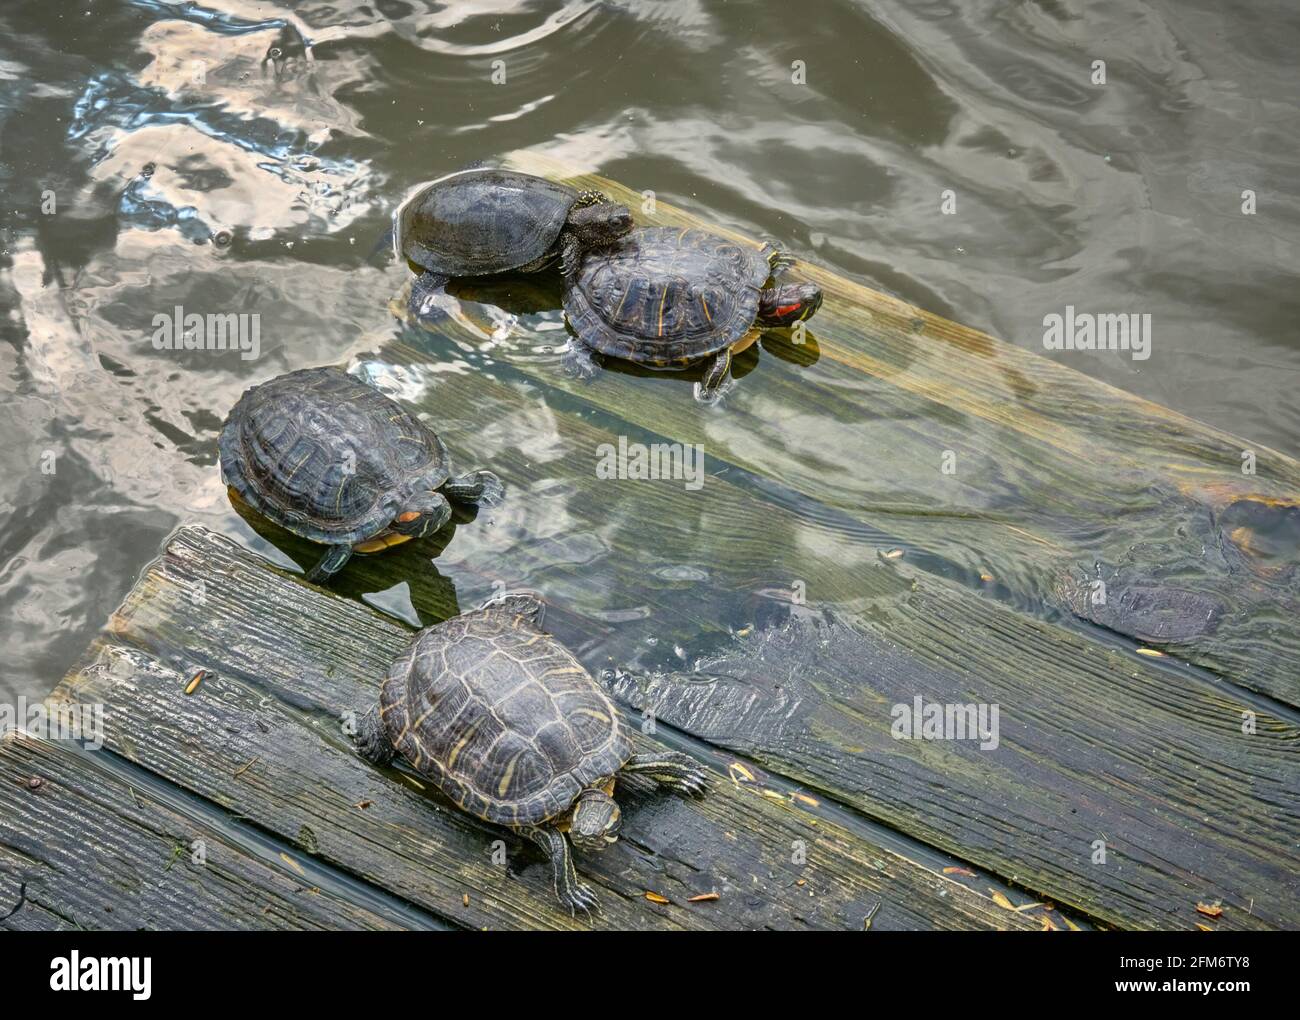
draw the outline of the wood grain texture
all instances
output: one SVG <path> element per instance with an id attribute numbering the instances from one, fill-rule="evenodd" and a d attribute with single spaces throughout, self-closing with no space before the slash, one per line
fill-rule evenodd
<path id="1" fill-rule="evenodd" d="M 1223 902 L 1218 928 L 1300 928 L 1300 729 L 1259 713 L 1254 734 L 1242 733 L 1243 713 L 1251 709 L 1225 688 L 1178 684 L 1127 655 L 981 601 L 918 586 L 907 602 L 907 620 L 889 611 L 851 627 L 827 615 L 806 613 L 760 631 L 693 675 L 623 676 L 614 687 L 620 700 L 715 744 L 734 749 L 920 838 L 1117 928 L 1194 929 L 1197 903 Z M 974 739 L 897 739 L 892 732 L 894 705 L 912 707 L 917 696 L 925 703 L 998 705 L 998 746 L 986 748 Z M 909 645 L 926 633 L 931 642 L 928 656 L 892 641 L 895 622 L 908 629 Z M 950 637 L 976 627 L 983 638 L 979 650 Z M 1106 863 L 1095 863 L 1095 840 L 1105 843 Z"/>
<path id="2" fill-rule="evenodd" d="M 25 735 L 11 734 L 0 740 L 0 918 L 0 927 L 12 930 L 191 930 L 204 929 L 283 930 L 356 928 L 374 930 L 398 928 L 396 921 L 318 887 L 291 869 L 249 855 L 212 827 L 169 809 L 144 790 L 135 791 L 91 764 L 89 754 Z M 205 864 L 192 861 L 194 841 L 202 841 Z"/>
<path id="3" fill-rule="evenodd" d="M 318 858 L 462 926 L 522 928 L 860 928 L 876 907 L 872 928 L 989 927 L 1037 928 L 1040 920 L 998 906 L 992 900 L 891 851 L 873 845 L 782 797 L 780 804 L 754 786 L 717 781 L 700 801 L 630 792 L 621 842 L 601 855 L 582 857 L 578 868 L 601 895 L 603 911 L 592 923 L 561 911 L 550 892 L 547 865 L 515 837 L 465 816 L 403 772 L 375 769 L 354 755 L 339 725 L 344 713 L 369 707 L 384 669 L 409 638 L 409 632 L 365 607 L 275 572 L 216 534 L 185 527 L 144 575 L 114 618 L 111 637 L 96 646 L 86 666 L 66 680 L 51 697 L 106 705 L 108 749 L 289 841 L 307 826 Z M 192 696 L 182 691 L 198 668 L 212 671 Z M 505 840 L 507 868 L 491 862 L 492 843 Z M 796 842 L 807 847 L 807 863 L 793 863 Z M 689 896 L 718 892 L 717 901 L 689 903 Z M 201 606 L 191 597 L 201 579 L 204 593 Z M 664 896 L 669 904 L 650 902 L 645 892 Z"/>

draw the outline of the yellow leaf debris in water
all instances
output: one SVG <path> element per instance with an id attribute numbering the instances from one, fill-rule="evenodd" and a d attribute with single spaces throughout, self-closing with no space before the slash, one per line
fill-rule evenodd
<path id="1" fill-rule="evenodd" d="M 1083 930 L 1078 925 L 1073 922 L 1067 917 L 1062 916 L 1062 919 L 1067 926 L 1073 931 L 1077 932 Z"/>
<path id="2" fill-rule="evenodd" d="M 982 581 L 987 583 L 995 580 L 994 576 L 990 573 L 986 572 L 981 572 L 979 576 Z"/>
<path id="3" fill-rule="evenodd" d="M 762 788 L 762 795 L 769 799 L 774 800 L 783 804 L 786 802 L 786 798 L 782 794 L 777 791 L 766 788 Z"/>
<path id="4" fill-rule="evenodd" d="M 1034 908 L 1047 906 L 1046 904 L 1034 902 L 1029 903 L 1014 907 L 1017 912 L 1027 911 Z"/>
<path id="5" fill-rule="evenodd" d="M 1138 654 L 1150 657 L 1165 657 L 1164 653 L 1156 649 L 1145 647 L 1140 647 L 1136 649 Z"/>
<path id="6" fill-rule="evenodd" d="M 894 560 L 903 557 L 905 553 L 903 549 L 893 548 L 883 553 L 882 555 L 885 559 Z"/>
<path id="7" fill-rule="evenodd" d="M 1196 924 L 1196 928 L 1203 931 L 1214 931 L 1215 929 L 1210 926 L 1197 922 Z"/>
<path id="8" fill-rule="evenodd" d="M 1206 904 L 1199 901 L 1196 905 L 1197 912 L 1212 918 L 1217 918 L 1221 916 L 1223 911 L 1219 900 L 1212 904 Z"/>
<path id="9" fill-rule="evenodd" d="M 281 852 L 279 855 L 281 859 L 295 871 L 299 874 L 305 876 L 305 872 L 299 864 L 291 857 L 287 853 Z"/>
<path id="10" fill-rule="evenodd" d="M 710 892 L 694 896 L 688 898 L 688 902 L 698 902 L 715 901 L 720 898 L 719 894 L 715 891 Z"/>
<path id="11" fill-rule="evenodd" d="M 464 907 L 468 907 L 470 903 L 470 897 L 466 892 L 462 897 L 462 902 Z"/>
<path id="12" fill-rule="evenodd" d="M 209 675 L 208 671 L 204 669 L 200 669 L 195 674 L 184 689 L 184 695 L 191 695 L 196 691 L 203 680 Z"/>
<path id="13" fill-rule="evenodd" d="M 732 778 L 733 782 L 737 782 L 737 777 L 746 782 L 756 782 L 755 777 L 749 769 L 739 762 L 734 762 L 728 765 L 728 771 Z"/>
<path id="14" fill-rule="evenodd" d="M 812 807 L 816 807 L 820 806 L 817 800 L 805 794 L 796 792 L 791 794 L 792 798 L 793 799 Z"/>
<path id="15" fill-rule="evenodd" d="M 1045 914 L 1041 916 L 1042 930 L 1047 931 L 1060 931 L 1059 927 L 1053 923 L 1048 915 Z"/>
<path id="16" fill-rule="evenodd" d="M 963 867 L 953 866 L 942 868 L 943 874 L 955 874 L 970 877 L 977 877 L 975 872 Z"/>
<path id="17" fill-rule="evenodd" d="M 996 904 L 1005 909 L 1014 911 L 1016 908 L 1004 894 L 994 889 L 990 889 L 991 897 Z"/>
<path id="18" fill-rule="evenodd" d="M 669 904 L 670 900 L 657 893 L 650 891 L 646 891 L 643 896 L 651 902 L 658 904 Z"/>

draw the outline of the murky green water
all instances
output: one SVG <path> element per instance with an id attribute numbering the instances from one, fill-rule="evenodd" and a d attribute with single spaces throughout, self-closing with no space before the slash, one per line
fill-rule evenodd
<path id="1" fill-rule="evenodd" d="M 499 512 L 459 527 L 453 539 L 393 554 L 422 581 L 367 591 L 362 570 L 342 587 L 414 623 L 506 584 L 530 584 L 606 628 L 586 658 L 686 659 L 711 636 L 746 626 L 764 592 L 806 572 L 823 577 L 874 559 L 873 537 L 822 504 L 729 472 L 726 480 L 783 508 L 780 521 L 754 520 L 728 495 L 642 502 L 618 485 L 598 487 L 584 428 L 639 436 L 551 380 L 563 326 L 555 308 L 452 302 L 443 333 L 413 330 L 387 309 L 407 272 L 376 253 L 391 209 L 414 183 L 534 147 L 747 233 L 774 237 L 800 257 L 1041 353 L 1042 317 L 1065 306 L 1152 314 L 1152 357 L 1064 352 L 1053 356 L 1117 385 L 1291 454 L 1300 452 L 1297 262 L 1300 15 L 1291 3 L 986 2 L 765 4 L 662 0 L 598 3 L 207 3 L 13 1 L 0 10 L 0 359 L 0 511 L 0 696 L 43 694 L 79 653 L 176 524 L 197 521 L 290 564 L 231 509 L 216 469 L 216 432 L 246 386 L 295 367 L 350 364 L 396 395 L 429 407 L 460 464 L 484 467 L 515 458 L 514 498 Z M 884 448 L 864 457 L 844 444 L 871 431 L 873 395 L 757 348 L 740 363 L 733 406 L 783 424 L 780 440 L 753 448 L 735 416 L 703 420 L 721 458 L 781 457 L 778 478 L 816 468 L 823 493 L 859 496 L 864 475 L 882 506 L 899 496 L 903 475 Z M 260 357 L 154 349 L 153 317 L 179 306 L 189 311 L 260 314 Z M 861 406 L 855 434 L 841 409 L 788 407 L 796 373 Z M 640 384 L 665 415 L 697 415 L 687 383 L 657 376 Z M 1092 84 L 1093 61 L 1106 61 L 1106 85 Z M 1255 193 L 1256 214 L 1243 215 L 1243 191 Z M 981 567 L 975 549 L 956 568 Z M 591 386 L 627 385 L 613 374 Z"/>

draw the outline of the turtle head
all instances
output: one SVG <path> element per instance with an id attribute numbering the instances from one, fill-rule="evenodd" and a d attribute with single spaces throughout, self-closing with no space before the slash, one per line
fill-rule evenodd
<path id="1" fill-rule="evenodd" d="M 600 789 L 589 789 L 580 794 L 571 823 L 569 836 L 578 849 L 589 852 L 603 849 L 617 841 L 621 822 L 621 811 L 612 797 Z"/>
<path id="2" fill-rule="evenodd" d="M 765 326 L 788 326 L 812 316 L 821 305 L 823 296 L 820 288 L 810 283 L 789 283 L 766 289 L 761 292 L 758 313 L 758 324 Z"/>
<path id="3" fill-rule="evenodd" d="M 428 491 L 414 494 L 405 501 L 400 512 L 396 515 L 391 526 L 392 530 L 416 538 L 434 533 L 444 525 L 451 517 L 451 508 L 445 497 L 437 491 Z"/>
<path id="4" fill-rule="evenodd" d="M 634 225 L 631 213 L 626 206 L 608 202 L 572 208 L 568 218 L 568 225 L 585 248 L 608 245 L 628 233 Z"/>

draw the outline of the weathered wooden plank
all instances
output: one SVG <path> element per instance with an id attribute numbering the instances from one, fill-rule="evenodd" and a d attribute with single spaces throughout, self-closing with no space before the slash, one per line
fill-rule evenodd
<path id="1" fill-rule="evenodd" d="M 246 853 L 211 826 L 179 814 L 154 800 L 147 791 L 132 789 L 92 765 L 87 755 L 28 735 L 11 734 L 0 740 L 0 919 L 0 927 L 15 930 L 84 929 L 389 929 L 402 926 L 395 920 L 313 885 L 305 874 L 295 874 L 288 860 L 280 869 Z M 196 841 L 202 841 L 204 864 L 191 860 Z"/>
<path id="2" fill-rule="evenodd" d="M 314 855 L 441 916 L 472 927 L 580 928 L 589 923 L 561 912 L 551 896 L 545 863 L 517 840 L 459 813 L 404 773 L 373 768 L 353 754 L 337 723 L 341 713 L 365 707 L 376 697 L 378 680 L 410 635 L 402 627 L 354 602 L 277 573 L 219 536 L 189 527 L 175 534 L 161 559 L 149 568 L 112 621 L 111 638 L 135 647 L 101 643 L 87 667 L 68 678 L 52 697 L 104 703 L 109 749 L 287 840 L 308 828 Z M 625 807 L 624 839 L 604 854 L 583 859 L 579 870 L 601 889 L 603 912 L 594 923 L 610 927 L 705 928 L 802 927 L 859 928 L 875 907 L 872 927 L 1039 927 L 1040 920 L 996 906 L 991 899 L 853 834 L 782 796 L 778 804 L 755 785 L 718 781 L 702 801 L 632 795 Z M 491 843 L 505 838 L 510 868 L 492 864 Z M 182 690 L 199 667 L 213 671 L 190 697 Z M 690 896 L 717 891 L 718 901 L 689 903 Z M 807 847 L 807 863 L 794 863 L 796 842 Z M 651 903 L 647 891 L 669 898 L 670 904 Z"/>
<path id="3" fill-rule="evenodd" d="M 1192 929 L 1199 920 L 1196 903 L 1223 901 L 1219 928 L 1295 928 L 1300 925 L 1300 728 L 1263 713 L 1254 713 L 1256 733 L 1243 734 L 1243 718 L 1253 709 L 1227 689 L 1175 683 L 1122 654 L 985 602 L 980 652 L 953 638 L 972 622 L 969 604 L 933 588 L 919 586 L 908 601 L 910 637 L 925 620 L 933 646 L 929 656 L 895 646 L 890 637 L 896 613 L 887 609 L 853 627 L 819 614 L 797 616 L 755 634 L 693 675 L 623 676 L 614 686 L 619 698 L 701 738 L 738 751 L 912 834 L 1117 927 Z M 999 742 L 990 749 L 971 739 L 897 739 L 892 735 L 894 705 L 912 707 L 919 696 L 925 704 L 998 706 Z M 1007 668 L 1003 658 L 1037 663 L 1032 673 Z M 1097 840 L 1105 843 L 1106 863 L 1096 861 Z"/>
<path id="4" fill-rule="evenodd" d="M 556 458 L 565 458 L 564 538 L 589 542 L 584 556 L 539 567 L 542 557 L 524 543 L 476 547 L 478 531 L 461 532 L 439 559 L 463 581 L 475 563 L 491 562 L 500 574 L 481 580 L 480 594 L 492 580 L 538 584 L 571 612 L 561 622 L 565 639 L 578 648 L 596 645 L 626 666 L 636 663 L 645 636 L 672 637 L 692 650 L 727 644 L 707 638 L 719 629 L 717 593 L 722 592 L 724 619 L 740 632 L 776 600 L 790 598 L 792 580 L 799 579 L 810 604 L 841 607 L 877 623 L 877 632 L 920 670 L 926 663 L 978 665 L 993 691 L 982 700 L 1019 699 L 1028 683 L 1042 704 L 1061 702 L 1071 721 L 1058 740 L 1052 735 L 1053 715 L 1038 716 L 1047 764 L 1039 780 L 1057 788 L 1038 793 L 1069 820 L 1073 797 L 1086 795 L 1102 815 L 1131 817 L 1123 787 L 1111 791 L 1103 780 L 1083 788 L 1069 781 L 1071 769 L 1049 767 L 1056 749 L 1081 741 L 1097 745 L 1099 758 L 1127 756 L 1123 739 L 1095 722 L 1092 701 L 1100 698 L 1130 713 L 1124 739 L 1143 730 L 1148 714 L 1158 719 L 1161 696 L 1174 706 L 1187 698 L 1187 681 L 1081 634 L 1036 623 L 962 587 L 882 561 L 869 536 L 832 516 L 809 518 L 713 473 L 698 494 L 664 483 L 599 481 L 572 462 L 617 437 L 618 422 L 555 412 L 537 439 L 553 456 L 541 464 L 525 450 L 495 449 L 490 462 L 516 489 L 497 527 L 517 535 L 544 534 Z M 1187 883 L 1165 877 L 1148 886 L 1145 872 L 1161 870 L 1148 858 L 1139 881 L 1129 882 L 1134 866 L 1111 889 L 1079 863 L 1051 864 L 1060 847 L 1042 839 L 1040 813 L 1000 815 L 997 804 L 1021 796 L 1017 769 L 989 769 L 971 781 L 981 796 L 954 809 L 948 784 L 918 781 L 908 803 L 854 801 L 854 791 L 810 773 L 811 763 L 784 760 L 776 770 L 813 780 L 835 795 L 853 801 L 895 827 L 972 860 L 965 841 L 980 831 L 981 864 L 1005 876 L 1038 875 L 1037 892 L 1096 911 L 1116 924 L 1180 923 Z M 455 386 L 432 390 L 415 404 L 452 418 L 530 413 L 533 395 L 476 373 L 457 377 Z M 709 613 L 704 613 L 689 584 L 647 584 L 682 548 L 709 574 Z M 414 596 L 421 564 L 415 549 L 404 563 L 377 556 L 365 561 L 363 590 L 377 590 L 410 577 Z M 634 592 L 646 619 L 607 625 L 601 611 L 622 605 L 622 592 Z M 1094 840 L 1085 826 L 1065 824 L 1061 839 Z M 841 729 L 846 747 L 862 743 L 851 732 L 856 716 L 850 712 Z M 1192 681 L 1189 689 L 1212 701 L 1220 695 L 1202 681 Z M 398 346 L 385 352 L 399 365 L 417 355 Z M 1165 782 L 1181 783 L 1175 763 L 1167 763 Z M 864 674 L 856 682 L 869 691 L 872 677 Z M 1166 806 L 1153 800 L 1144 807 L 1158 813 Z M 909 761 L 893 757 L 896 767 L 913 767 Z M 989 845 L 990 830 L 1004 837 Z"/>
<path id="5" fill-rule="evenodd" d="M 1102 566 L 1105 579 L 1120 588 L 1150 582 L 1193 592 L 1220 608 L 1206 628 L 1164 643 L 1172 652 L 1293 705 L 1300 705 L 1300 632 L 1290 623 L 1300 610 L 1295 517 L 1300 500 L 1300 463 L 1106 385 L 1061 364 L 933 315 L 804 262 L 793 270 L 815 280 L 826 292 L 825 304 L 809 326 L 820 360 L 812 373 L 780 365 L 737 387 L 720 416 L 695 408 L 686 389 L 615 369 L 589 384 L 568 380 L 542 358 L 510 356 L 510 366 L 670 441 L 704 443 L 713 461 L 736 465 L 944 559 L 975 586 L 985 574 L 1016 598 L 1069 607 L 1075 603 L 1060 590 L 1065 577 Z M 747 241 L 659 200 L 650 212 L 632 190 L 528 150 L 508 156 L 509 165 L 604 191 L 632 205 L 643 223 L 705 227 Z M 480 343 L 489 332 L 466 307 L 436 327 L 457 343 Z M 1107 622 L 1122 633 L 1137 634 L 1143 621 L 1118 613 Z M 1243 451 L 1253 453 L 1257 475 L 1242 475 Z M 767 347 L 798 357 L 788 343 L 774 336 Z M 955 457 L 953 474 L 941 469 L 947 451 Z"/>

